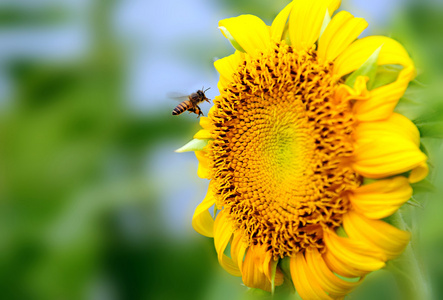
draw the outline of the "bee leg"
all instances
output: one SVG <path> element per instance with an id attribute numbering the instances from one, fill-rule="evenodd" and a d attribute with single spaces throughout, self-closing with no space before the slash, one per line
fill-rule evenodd
<path id="1" fill-rule="evenodd" d="M 203 116 L 204 116 L 204 115 L 200 107 L 198 105 L 197 107 L 199 111 L 198 117 L 197 118 L 201 117 L 200 116 L 200 115 Z"/>

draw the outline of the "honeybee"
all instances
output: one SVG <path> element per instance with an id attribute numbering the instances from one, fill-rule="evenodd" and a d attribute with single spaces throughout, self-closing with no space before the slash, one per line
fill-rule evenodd
<path id="1" fill-rule="evenodd" d="M 198 104 L 202 103 L 204 101 L 208 101 L 206 102 L 210 103 L 209 99 L 206 97 L 205 92 L 211 88 L 209 88 L 205 90 L 204 91 L 202 87 L 202 90 L 198 90 L 194 93 L 193 93 L 186 97 L 188 98 L 188 99 L 182 102 L 173 109 L 172 114 L 173 115 L 179 115 L 186 111 L 192 112 L 198 115 L 198 117 L 203 114 Z"/>

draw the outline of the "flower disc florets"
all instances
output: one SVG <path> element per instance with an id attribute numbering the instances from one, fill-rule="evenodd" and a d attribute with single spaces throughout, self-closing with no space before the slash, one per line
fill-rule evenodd
<path id="1" fill-rule="evenodd" d="M 349 210 L 349 201 L 341 195 L 360 184 L 359 176 L 349 167 L 349 159 L 353 153 L 352 136 L 354 122 L 350 102 L 337 102 L 333 96 L 340 80 L 332 74 L 332 63 L 319 64 L 314 50 L 304 53 L 294 53 L 291 47 L 282 42 L 276 45 L 268 52 L 252 58 L 246 58 L 238 70 L 233 83 L 214 101 L 215 109 L 211 112 L 215 127 L 212 148 L 214 177 L 218 183 L 217 192 L 220 196 L 218 206 L 224 207 L 237 228 L 241 229 L 252 244 L 268 245 L 274 256 L 289 256 L 309 247 L 323 248 L 323 227 L 334 228 L 340 226 L 343 214 Z"/>

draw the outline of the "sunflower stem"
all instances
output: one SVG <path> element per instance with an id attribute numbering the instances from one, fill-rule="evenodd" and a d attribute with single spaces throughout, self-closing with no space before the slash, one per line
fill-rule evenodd
<path id="1" fill-rule="evenodd" d="M 388 262 L 387 269 L 392 273 L 393 273 L 402 295 L 401 299 L 410 300 L 422 299 L 423 300 L 431 300 L 431 290 L 425 277 L 425 275 L 417 256 L 414 247 L 415 236 L 413 235 L 409 244 L 402 255 L 398 259 Z M 402 216 L 401 212 L 397 211 L 390 219 L 393 225 L 402 230 L 407 230 L 407 225 Z"/>

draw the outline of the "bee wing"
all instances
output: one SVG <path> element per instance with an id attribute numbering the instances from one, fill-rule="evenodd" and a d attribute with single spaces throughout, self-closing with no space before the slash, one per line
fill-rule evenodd
<path id="1" fill-rule="evenodd" d="M 188 100 L 189 96 L 182 93 L 174 92 L 169 92 L 168 94 L 167 92 L 167 97 L 175 100 L 180 101 Z"/>

